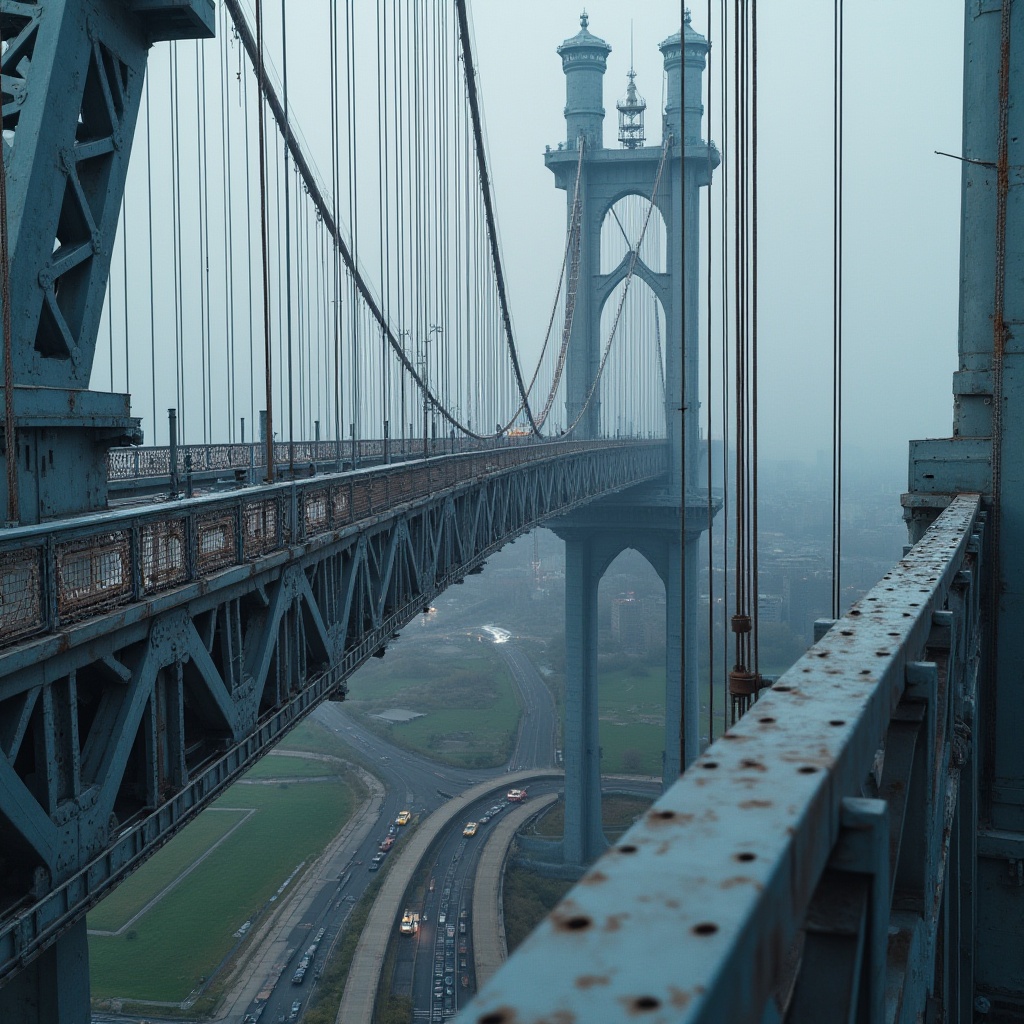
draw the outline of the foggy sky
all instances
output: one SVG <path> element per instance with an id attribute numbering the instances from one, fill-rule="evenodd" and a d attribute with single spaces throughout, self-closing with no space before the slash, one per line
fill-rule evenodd
<path id="1" fill-rule="evenodd" d="M 956 364 L 957 282 L 960 165 L 933 152 L 960 153 L 963 2 L 959 0 L 865 0 L 847 11 L 846 60 L 844 311 L 844 426 L 847 459 L 905 464 L 908 438 L 949 435 L 951 418 L 951 376 Z M 761 451 L 766 457 L 810 459 L 830 445 L 832 318 L 832 5 L 782 1 L 762 7 L 760 19 L 760 371 Z M 564 246 L 565 198 L 542 163 L 544 147 L 564 140 L 564 78 L 555 46 L 579 30 L 580 4 L 551 0 L 475 0 L 471 7 L 491 170 L 516 334 L 527 366 L 540 348 Z M 648 144 L 659 144 L 663 77 L 658 43 L 679 28 L 680 6 L 670 0 L 590 0 L 590 29 L 613 46 L 605 79 L 606 145 L 615 144 L 615 101 L 625 90 L 632 27 L 637 86 L 648 102 Z M 290 39 L 292 104 L 295 120 L 325 181 L 332 160 L 324 91 L 325 42 L 322 32 L 305 30 L 326 12 L 326 0 L 310 0 Z M 695 5 L 694 26 L 712 38 L 717 111 L 722 57 L 728 48 L 717 24 L 708 25 L 708 4 Z M 143 356 L 132 356 L 131 388 L 135 413 L 147 417 L 152 400 Z M 375 268 L 380 253 L 369 225 L 360 227 L 360 256 L 365 266 Z M 157 323 L 168 316 L 166 253 L 159 253 Z M 105 327 L 99 342 L 93 387 L 106 388 L 109 382 Z M 143 331 L 149 301 L 132 286 L 132 333 Z M 375 4 L 355 5 L 358 32 L 372 33 Z M 137 232 L 144 202 L 138 181 L 129 187 L 132 222 Z M 729 145 L 717 115 L 704 129 L 730 159 Z M 166 79 L 167 46 L 154 48 L 150 74 Z M 280 68 L 278 31 L 268 14 L 269 61 Z M 364 101 L 375 88 L 374 73 L 363 67 L 358 86 Z M 120 338 L 115 337 L 115 384 L 121 389 Z M 717 378 L 713 382 L 713 422 L 722 415 Z M 718 350 L 721 327 L 717 308 L 712 319 L 713 348 Z M 157 131 L 153 144 L 158 167 L 167 142 Z M 714 185 L 714 208 L 722 209 L 721 172 Z M 161 351 L 157 386 L 166 378 L 167 353 Z M 129 265 L 143 263 L 142 250 L 129 253 Z M 146 424 L 148 443 L 164 440 Z M 715 280 L 715 306 L 721 302 L 721 282 Z M 136 140 L 133 163 L 140 161 L 141 139 Z M 158 420 L 170 402 L 160 398 Z M 120 259 L 115 251 L 115 294 Z"/>
<path id="2" fill-rule="evenodd" d="M 952 416 L 951 381 L 956 362 L 960 163 L 932 152 L 960 153 L 963 3 L 959 0 L 866 1 L 846 7 L 844 169 L 844 437 L 849 458 L 906 462 L 908 438 L 949 435 Z M 830 446 L 832 358 L 832 4 L 783 1 L 760 7 L 759 45 L 761 445 L 765 456 L 808 459 Z M 543 253 L 559 248 L 554 228 L 565 203 L 541 161 L 543 144 L 564 138 L 564 78 L 554 46 L 578 29 L 579 4 L 524 0 L 515 7 L 478 0 L 473 9 L 492 160 L 517 325 L 521 334 L 528 330 L 531 285 L 543 269 L 549 281 L 555 272 Z M 673 2 L 624 4 L 611 0 L 589 1 L 590 30 L 613 45 L 605 81 L 606 145 L 614 145 L 614 102 L 625 86 L 632 20 L 638 86 L 653 108 L 661 94 L 661 57 L 656 44 L 678 27 L 679 6 Z M 707 4 L 692 7 L 694 28 L 708 35 Z M 713 63 L 725 48 L 712 24 Z M 724 149 L 719 124 L 709 134 Z"/>

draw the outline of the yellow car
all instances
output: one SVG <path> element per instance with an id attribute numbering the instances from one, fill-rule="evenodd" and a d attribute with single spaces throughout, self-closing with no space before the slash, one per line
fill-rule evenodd
<path id="1" fill-rule="evenodd" d="M 411 819 L 411 812 L 407 810 L 402 810 L 396 819 L 396 825 L 407 825 Z"/>
<path id="2" fill-rule="evenodd" d="M 478 826 L 477 822 L 468 822 L 464 828 L 463 835 L 469 837 L 473 836 L 477 833 Z"/>

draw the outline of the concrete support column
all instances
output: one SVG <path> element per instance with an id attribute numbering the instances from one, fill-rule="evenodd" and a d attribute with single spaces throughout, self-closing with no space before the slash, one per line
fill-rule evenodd
<path id="1" fill-rule="evenodd" d="M 86 920 L 83 916 L 61 938 L 30 965 L 18 973 L 0 989 L 0 1021 L 24 1024 L 91 1024 L 89 965 Z"/>
<path id="2" fill-rule="evenodd" d="M 565 611 L 566 668 L 564 738 L 565 792 L 564 859 L 568 864 L 587 865 L 597 858 L 607 846 L 601 820 L 600 753 L 598 726 L 597 661 L 597 598 L 599 575 L 595 570 L 594 542 L 588 538 L 568 537 L 566 541 Z"/>

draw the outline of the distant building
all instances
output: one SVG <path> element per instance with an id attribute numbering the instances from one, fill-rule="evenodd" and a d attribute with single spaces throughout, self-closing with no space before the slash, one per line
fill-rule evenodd
<path id="1" fill-rule="evenodd" d="M 627 592 L 614 599 L 611 606 L 611 637 L 626 652 L 640 654 L 647 653 L 663 630 L 664 608 L 665 600 L 657 598 L 638 598 L 634 592 Z"/>

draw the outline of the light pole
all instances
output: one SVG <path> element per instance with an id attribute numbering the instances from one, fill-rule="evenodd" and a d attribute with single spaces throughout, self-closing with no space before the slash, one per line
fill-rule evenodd
<path id="1" fill-rule="evenodd" d="M 444 332 L 443 326 L 436 324 L 430 324 L 429 331 L 429 335 L 436 335 L 439 342 Z M 432 406 L 431 413 L 431 434 L 436 449 L 436 419 Z M 428 360 L 428 373 L 429 371 L 429 341 L 431 340 L 428 336 L 428 346 L 427 350 Z"/>

